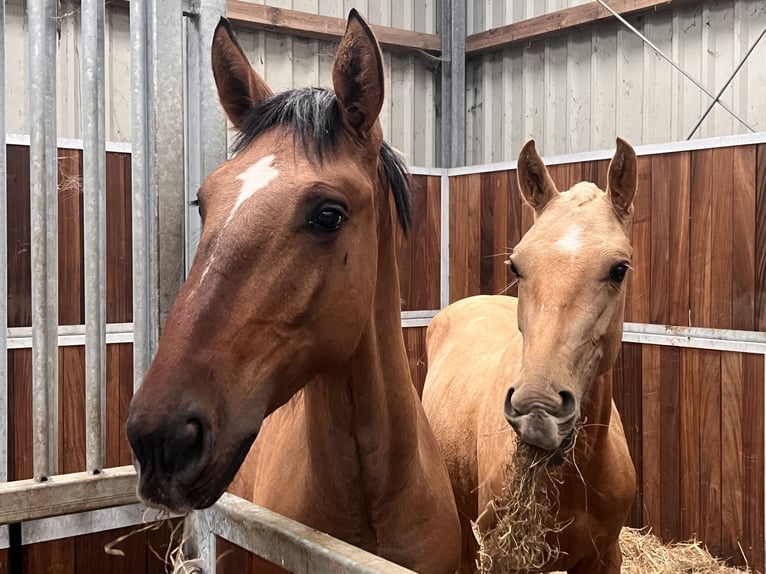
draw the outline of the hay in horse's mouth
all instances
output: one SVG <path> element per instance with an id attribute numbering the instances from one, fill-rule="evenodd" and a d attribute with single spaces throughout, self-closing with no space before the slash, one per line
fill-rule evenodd
<path id="1" fill-rule="evenodd" d="M 558 558 L 560 551 L 556 545 L 551 544 L 551 536 L 562 530 L 568 524 L 555 522 L 555 510 L 558 506 L 560 480 L 557 470 L 565 461 L 574 448 L 580 425 L 576 426 L 560 448 L 554 451 L 545 451 L 521 442 L 516 436 L 516 446 L 512 459 L 504 467 L 504 484 L 500 495 L 493 500 L 473 525 L 474 534 L 479 544 L 477 567 L 480 574 L 496 573 L 531 572 L 538 571 Z"/>

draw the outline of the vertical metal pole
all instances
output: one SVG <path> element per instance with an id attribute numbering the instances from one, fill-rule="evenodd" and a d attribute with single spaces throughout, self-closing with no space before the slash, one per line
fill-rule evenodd
<path id="1" fill-rule="evenodd" d="M 465 163 L 465 41 L 466 33 L 465 0 L 442 0 L 442 58 L 441 92 L 442 104 L 441 115 L 442 167 L 446 168 L 460 166 Z"/>
<path id="2" fill-rule="evenodd" d="M 7 320 L 8 283 L 7 266 L 7 221 L 8 217 L 7 206 L 7 178 L 5 108 L 5 2 L 0 2 L 0 134 L 2 138 L 0 145 L 0 483 L 8 480 L 8 416 L 9 412 L 8 399 L 8 381 Z M 0 528 L 0 538 L 7 535 L 7 529 Z"/>
<path id="3" fill-rule="evenodd" d="M 130 4 L 130 34 L 132 121 L 132 227 L 133 231 L 132 252 L 133 261 L 134 389 L 139 386 L 153 356 L 156 325 L 152 311 L 156 305 L 155 271 L 151 264 L 155 260 L 153 234 L 156 209 L 149 193 L 149 158 L 150 99 L 147 63 L 147 48 L 149 27 L 148 16 L 148 0 L 132 0 Z"/>
<path id="4" fill-rule="evenodd" d="M 104 0 L 83 0 L 81 18 L 82 34 L 81 67 L 83 157 L 84 235 L 85 285 L 85 315 L 86 363 L 85 367 L 86 399 L 86 463 L 88 472 L 97 473 L 104 467 L 105 428 L 106 334 L 106 244 L 105 221 L 106 205 L 104 109 L 105 85 L 104 24 Z"/>
<path id="5" fill-rule="evenodd" d="M 58 321 L 57 200 L 56 93 L 56 28 L 57 0 L 28 0 L 30 147 L 32 330 L 33 379 L 32 384 L 33 419 L 34 475 L 37 480 L 43 480 L 57 468 L 57 439 L 58 343 L 57 339 Z"/>
<path id="6" fill-rule="evenodd" d="M 204 574 L 216 574 L 216 565 L 217 561 L 215 536 L 210 529 L 207 513 L 203 510 L 188 513 L 184 521 L 184 542 L 182 550 L 185 560 L 192 561 L 193 565 L 201 568 Z M 187 570 L 176 569 L 173 574 L 181 574 Z"/>
<path id="7" fill-rule="evenodd" d="M 211 53 L 212 37 L 220 17 L 226 13 L 226 0 L 200 0 L 197 14 L 189 14 L 187 19 L 186 72 L 186 115 L 187 119 L 186 158 L 186 261 L 185 272 L 188 274 L 201 232 L 201 223 L 197 209 L 190 205 L 203 181 L 216 167 L 226 159 L 226 121 L 218 99 L 212 70 Z"/>

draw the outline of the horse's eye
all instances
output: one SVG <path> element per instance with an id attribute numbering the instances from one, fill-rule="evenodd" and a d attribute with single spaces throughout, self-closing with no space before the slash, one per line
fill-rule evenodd
<path id="1" fill-rule="evenodd" d="M 191 206 L 197 207 L 200 218 L 203 218 L 203 210 L 199 198 L 193 199 L 190 203 Z"/>
<path id="2" fill-rule="evenodd" d="M 623 281 L 627 272 L 629 268 L 629 264 L 624 262 L 618 264 L 611 268 L 609 275 L 610 279 L 615 282 L 619 283 Z"/>
<path id="3" fill-rule="evenodd" d="M 511 259 L 509 259 L 509 263 L 511 271 L 518 279 L 522 279 L 522 276 L 519 271 L 515 264 L 515 262 Z"/>
<path id="4" fill-rule="evenodd" d="M 347 217 L 345 210 L 341 207 L 337 205 L 325 205 L 311 216 L 308 222 L 308 228 L 313 231 L 320 233 L 333 233 L 338 231 Z"/>

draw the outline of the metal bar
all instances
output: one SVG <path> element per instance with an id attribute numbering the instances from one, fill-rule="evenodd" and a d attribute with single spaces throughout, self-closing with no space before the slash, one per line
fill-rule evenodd
<path id="1" fill-rule="evenodd" d="M 123 142 L 105 141 L 105 148 L 107 152 L 124 153 L 130 154 L 132 150 L 131 142 Z M 63 148 L 68 149 L 81 150 L 85 147 L 82 139 L 68 138 L 57 138 L 57 146 L 59 149 Z M 30 142 L 29 134 L 6 134 L 6 143 L 10 145 L 15 145 L 28 146 Z"/>
<path id="2" fill-rule="evenodd" d="M 226 159 L 227 152 L 226 137 L 226 120 L 218 100 L 217 91 L 212 71 L 211 50 L 213 34 L 221 16 L 226 14 L 226 0 L 201 0 L 196 15 L 186 18 L 186 70 L 185 94 L 187 126 L 186 149 L 186 184 L 185 188 L 186 226 L 185 277 L 189 270 L 198 244 L 202 228 L 198 210 L 190 204 L 205 178 Z"/>
<path id="3" fill-rule="evenodd" d="M 9 536 L 9 527 L 6 525 L 2 525 L 0 528 L 0 551 L 8 548 L 10 543 Z"/>
<path id="4" fill-rule="evenodd" d="M 135 503 L 136 499 L 136 473 L 132 465 L 115 468 L 105 469 L 100 475 L 94 475 L 84 472 L 53 476 L 43 483 L 32 479 L 0 484 L 0 525 L 68 514 Z"/>
<path id="5" fill-rule="evenodd" d="M 450 263 L 449 259 L 450 253 L 450 218 L 449 214 L 450 206 L 450 179 L 448 175 L 444 174 L 441 178 L 440 203 L 440 305 L 442 309 L 450 304 Z"/>
<path id="6" fill-rule="evenodd" d="M 104 466 L 105 434 L 106 328 L 106 241 L 105 224 L 106 202 L 104 118 L 105 74 L 104 35 L 104 2 L 100 0 L 83 0 L 81 9 L 82 42 L 81 57 L 83 160 L 84 243 L 85 281 L 85 390 L 86 412 L 86 471 L 97 474 Z"/>
<path id="7" fill-rule="evenodd" d="M 134 388 L 138 388 L 153 356 L 152 332 L 154 327 L 152 312 L 154 300 L 154 274 L 150 264 L 153 245 L 152 237 L 154 209 L 149 197 L 149 130 L 150 126 L 149 101 L 149 85 L 147 65 L 148 22 L 147 0 L 132 0 L 130 4 L 130 28 L 132 127 L 132 227 L 133 231 L 132 254 L 133 262 L 134 380 Z"/>
<path id="8" fill-rule="evenodd" d="M 84 325 L 70 325 L 66 326 L 59 326 L 58 333 L 58 346 L 81 346 L 85 345 L 85 329 Z M 133 343 L 133 323 L 111 323 L 106 325 L 106 344 Z M 7 330 L 7 343 L 9 349 L 19 349 L 32 348 L 32 329 L 29 327 L 16 327 Z"/>
<path id="9" fill-rule="evenodd" d="M 8 290 L 7 255 L 7 222 L 8 218 L 7 199 L 7 166 L 5 132 L 5 2 L 1 2 L 0 7 L 0 132 L 3 138 L 0 148 L 0 483 L 8 479 L 8 423 L 9 417 L 8 392 L 7 313 Z M 4 539 L 7 545 L 7 528 L 0 528 L 0 547 Z"/>
<path id="10" fill-rule="evenodd" d="M 465 2 L 461 0 L 442 0 L 442 37 L 441 90 L 441 143 L 442 147 L 441 158 L 442 167 L 452 167 L 464 165 L 465 161 L 465 40 L 466 36 L 465 23 Z"/>
<path id="11" fill-rule="evenodd" d="M 204 511 L 195 511 L 187 515 L 184 522 L 183 553 L 184 557 L 193 557 L 190 562 L 184 562 L 188 572 L 194 565 L 205 574 L 216 574 L 217 567 L 216 544 L 216 538 L 210 528 L 207 515 Z M 175 571 L 180 574 L 179 570 Z"/>
<path id="12" fill-rule="evenodd" d="M 635 147 L 636 156 L 642 156 L 727 147 L 742 145 L 753 145 L 766 143 L 766 132 L 751 133 L 691 140 L 683 140 L 675 142 L 643 145 Z M 589 161 L 606 160 L 611 159 L 614 153 L 613 149 L 549 156 L 543 157 L 547 166 Z M 510 161 L 459 167 L 446 169 L 446 174 L 451 177 L 455 176 L 485 173 L 506 170 L 515 170 L 517 166 L 517 161 Z"/>
<path id="13" fill-rule="evenodd" d="M 687 138 L 687 141 L 691 139 L 706 118 L 712 110 L 716 103 L 719 103 L 720 98 L 738 73 L 762 38 L 766 35 L 766 29 L 765 27 L 761 33 L 742 59 L 708 107 L 702 116 L 692 130 Z"/>
<path id="14" fill-rule="evenodd" d="M 32 387 L 33 419 L 34 475 L 37 480 L 43 480 L 57 468 L 57 414 L 58 354 L 56 344 L 58 317 L 57 284 L 58 279 L 57 258 L 57 211 L 56 84 L 56 32 L 57 2 L 53 0 L 28 0 L 30 150 L 31 248 L 33 351 L 33 376 Z"/>
<path id="15" fill-rule="evenodd" d="M 596 0 L 632 32 L 638 36 L 643 42 L 651 48 L 679 72 L 688 79 L 703 92 L 715 101 L 716 97 L 699 82 L 665 54 L 644 35 L 617 12 L 610 7 L 604 0 Z M 726 105 L 718 99 L 718 104 L 751 132 L 755 132 L 755 130 Z"/>
<path id="16" fill-rule="evenodd" d="M 21 536 L 23 545 L 34 544 L 122 528 L 137 526 L 171 518 L 177 518 L 177 514 L 170 514 L 138 503 L 121 506 L 117 506 L 59 516 L 27 521 L 23 523 Z"/>
<path id="17" fill-rule="evenodd" d="M 412 574 L 412 571 L 304 525 L 230 494 L 225 493 L 213 507 L 205 511 L 211 531 L 216 535 L 224 538 L 296 574 L 311 572 L 361 574 L 383 573 L 390 574 Z"/>

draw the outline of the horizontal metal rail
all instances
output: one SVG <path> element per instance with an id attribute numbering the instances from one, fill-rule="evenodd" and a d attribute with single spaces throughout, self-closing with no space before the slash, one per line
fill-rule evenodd
<path id="1" fill-rule="evenodd" d="M 210 509 L 194 513 L 202 526 L 206 523 L 210 534 L 221 537 L 282 567 L 295 574 L 322 572 L 328 574 L 342 573 L 353 574 L 412 574 L 412 571 L 340 540 L 233 495 L 227 493 Z M 209 574 L 210 570 L 205 570 L 205 574 Z"/>
<path id="2" fill-rule="evenodd" d="M 58 327 L 58 347 L 85 345 L 85 325 L 64 325 Z M 107 323 L 106 328 L 106 344 L 133 343 L 133 323 Z M 14 327 L 7 330 L 8 349 L 22 349 L 31 348 L 32 342 L 32 329 L 28 327 Z"/>
<path id="3" fill-rule="evenodd" d="M 26 521 L 128 504 L 137 503 L 136 490 L 136 474 L 132 465 L 103 470 L 98 476 L 84 472 L 53 476 L 42 482 L 32 479 L 0 484 L 0 525 Z"/>

